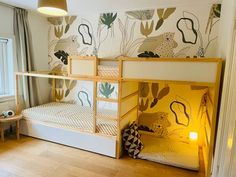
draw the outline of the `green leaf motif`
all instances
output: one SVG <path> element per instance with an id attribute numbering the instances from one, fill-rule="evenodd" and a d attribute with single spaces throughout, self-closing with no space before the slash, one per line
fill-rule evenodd
<path id="1" fill-rule="evenodd" d="M 169 16 L 175 12 L 176 8 L 167 8 L 164 13 L 163 18 L 164 20 L 168 18 Z"/>
<path id="2" fill-rule="evenodd" d="M 156 25 L 155 30 L 157 30 L 162 26 L 164 22 L 163 18 L 159 19 Z"/>
<path id="3" fill-rule="evenodd" d="M 54 27 L 54 32 L 56 37 L 60 39 L 63 35 L 63 31 L 64 27 L 62 26 L 60 27 L 59 25 L 58 27 Z"/>
<path id="4" fill-rule="evenodd" d="M 46 19 L 49 21 L 47 22 L 49 22 L 53 25 L 62 25 L 63 21 L 63 18 L 61 17 L 50 17 Z"/>
<path id="5" fill-rule="evenodd" d="M 70 91 L 74 89 L 77 84 L 77 81 L 75 80 L 71 81 L 69 80 L 65 80 L 65 84 L 67 89 L 65 93 L 65 97 L 67 97 L 69 95 Z"/>
<path id="6" fill-rule="evenodd" d="M 144 28 L 144 26 L 143 22 L 141 22 L 140 27 L 141 34 L 147 37 L 149 36 L 147 35 L 150 35 L 152 33 L 154 25 L 154 21 L 152 19 L 151 25 L 150 23 L 150 27 L 147 21 Z"/>
<path id="7" fill-rule="evenodd" d="M 113 22 L 115 21 L 117 17 L 117 13 L 113 14 L 114 13 L 105 13 L 101 15 L 100 19 L 102 23 L 102 24 L 106 25 L 108 29 L 112 27 Z"/>
<path id="8" fill-rule="evenodd" d="M 168 85 L 167 87 L 163 88 L 159 93 L 157 99 L 158 97 L 158 100 L 162 99 L 164 97 L 169 94 L 170 89 Z"/>
<path id="9" fill-rule="evenodd" d="M 140 84 L 139 82 L 139 93 L 140 97 L 147 97 L 149 93 L 150 88 L 149 90 L 149 84 L 145 82 L 141 82 Z"/>
<path id="10" fill-rule="evenodd" d="M 61 101 L 63 98 L 64 94 L 64 90 L 57 90 L 57 88 L 55 94 L 56 100 Z"/>
<path id="11" fill-rule="evenodd" d="M 165 20 L 172 14 L 175 12 L 176 8 L 167 8 L 166 10 L 164 9 L 157 9 L 157 14 L 159 18 L 159 19 L 156 25 L 155 30 L 157 30 L 163 25 L 164 21 Z"/>
<path id="12" fill-rule="evenodd" d="M 65 93 L 65 97 L 67 97 L 69 95 L 70 91 L 68 88 Z"/>
<path id="13" fill-rule="evenodd" d="M 154 98 L 150 106 L 150 108 L 152 108 L 158 103 L 158 99 L 156 98 Z"/>
<path id="14" fill-rule="evenodd" d="M 159 88 L 159 84 L 157 83 L 152 83 L 152 92 L 153 98 L 157 98 Z"/>
<path id="15" fill-rule="evenodd" d="M 149 99 L 146 100 L 145 105 L 144 103 L 144 99 L 141 99 L 141 104 L 139 106 L 139 110 L 142 112 L 146 111 L 148 107 L 149 103 Z"/>
<path id="16" fill-rule="evenodd" d="M 100 89 L 99 90 L 102 95 L 106 98 L 109 98 L 110 96 L 114 91 L 115 87 L 113 86 L 112 88 L 112 85 L 106 82 L 107 83 L 101 83 L 100 85 Z"/>
<path id="17" fill-rule="evenodd" d="M 157 9 L 157 14 L 159 18 L 162 18 L 163 17 L 164 9 Z"/>

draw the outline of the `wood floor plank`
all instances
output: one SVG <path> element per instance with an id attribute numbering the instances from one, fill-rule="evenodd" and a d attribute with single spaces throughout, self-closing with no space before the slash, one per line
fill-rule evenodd
<path id="1" fill-rule="evenodd" d="M 116 159 L 97 154 L 61 145 L 27 137 L 23 137 L 19 142 L 14 139 L 9 139 L 4 143 L 0 143 L 0 177 L 204 177 L 203 173 L 190 171 L 164 165 L 139 159 L 133 159 L 127 156 L 125 156 L 120 159 Z"/>

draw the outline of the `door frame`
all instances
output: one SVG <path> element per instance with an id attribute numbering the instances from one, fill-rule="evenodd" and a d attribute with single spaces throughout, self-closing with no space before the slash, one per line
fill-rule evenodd
<path id="1" fill-rule="evenodd" d="M 227 57 L 223 88 L 222 98 L 221 102 L 218 129 L 218 134 L 217 138 L 215 155 L 213 171 L 212 177 L 230 177 L 232 174 L 232 162 L 235 160 L 233 156 L 234 152 L 236 152 L 236 111 L 235 107 L 236 103 L 236 82 L 235 78 L 236 74 L 236 20 L 235 20 L 230 52 L 229 57 Z"/>

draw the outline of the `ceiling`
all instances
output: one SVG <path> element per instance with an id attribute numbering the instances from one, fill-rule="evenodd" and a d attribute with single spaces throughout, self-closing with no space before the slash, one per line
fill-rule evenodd
<path id="1" fill-rule="evenodd" d="M 69 13 L 70 15 L 87 14 L 91 14 L 103 12 L 109 12 L 122 10 L 141 9 L 157 7 L 175 6 L 186 5 L 190 5 L 204 3 L 213 3 L 220 2 L 223 0 L 67 0 Z M 0 0 L 0 2 L 2 2 L 15 6 L 23 8 L 30 10 L 36 10 L 37 6 L 37 0 Z"/>

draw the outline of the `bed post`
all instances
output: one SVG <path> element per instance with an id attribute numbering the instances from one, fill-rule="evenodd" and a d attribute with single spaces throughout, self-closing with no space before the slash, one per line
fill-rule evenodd
<path id="1" fill-rule="evenodd" d="M 94 73 L 93 88 L 93 133 L 96 133 L 96 127 L 97 121 L 96 123 L 97 115 L 97 79 L 96 81 L 97 74 L 98 60 L 97 56 L 94 61 Z"/>
<path id="2" fill-rule="evenodd" d="M 208 163 L 205 176 L 208 177 L 210 177 L 212 172 L 212 163 L 214 156 L 214 148 L 215 144 L 216 130 L 217 117 L 218 111 L 217 107 L 218 107 L 219 94 L 221 78 L 222 64 L 222 60 L 219 60 L 217 65 L 217 69 L 216 78 L 214 86 L 214 94 L 213 107 L 212 120 L 211 131 L 210 136 L 211 136 L 210 140 L 210 144 L 208 156 Z"/>
<path id="3" fill-rule="evenodd" d="M 122 78 L 123 66 L 123 62 L 122 58 L 119 58 L 119 68 L 118 85 L 118 108 L 117 125 L 117 136 L 116 153 L 116 157 L 117 159 L 120 158 L 121 154 L 121 147 L 122 141 L 120 125 L 121 117 L 122 116 L 121 113 L 121 109 L 122 93 Z"/>
<path id="4" fill-rule="evenodd" d="M 51 91 L 52 89 L 51 97 L 52 95 L 52 101 L 56 101 L 56 95 L 55 97 L 56 91 L 56 79 L 54 78 L 52 78 L 52 86 Z"/>

